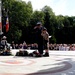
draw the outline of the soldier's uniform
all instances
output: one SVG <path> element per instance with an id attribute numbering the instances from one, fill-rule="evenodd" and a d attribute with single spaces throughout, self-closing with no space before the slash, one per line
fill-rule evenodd
<path id="1" fill-rule="evenodd" d="M 36 35 L 38 47 L 38 51 L 41 57 L 43 54 L 43 35 L 42 37 L 41 32 L 43 28 L 43 25 L 42 27 L 41 22 L 38 22 L 36 26 L 38 26 L 34 29 L 36 29 L 36 34 L 38 35 Z"/>

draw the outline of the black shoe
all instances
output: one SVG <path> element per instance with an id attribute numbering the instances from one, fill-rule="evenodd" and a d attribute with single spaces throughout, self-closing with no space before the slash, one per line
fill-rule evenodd
<path id="1" fill-rule="evenodd" d="M 36 55 L 34 56 L 36 57 L 42 57 L 42 54 L 38 54 Z"/>
<path id="2" fill-rule="evenodd" d="M 49 53 L 46 52 L 43 56 L 45 57 L 49 57 Z"/>

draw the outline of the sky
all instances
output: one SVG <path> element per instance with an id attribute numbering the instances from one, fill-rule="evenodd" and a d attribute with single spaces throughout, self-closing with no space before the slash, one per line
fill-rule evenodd
<path id="1" fill-rule="evenodd" d="M 21 0 L 26 2 L 31 1 L 34 12 L 36 10 L 41 10 L 44 6 L 48 5 L 46 6 L 50 6 L 55 14 L 56 15 L 60 15 L 67 16 L 65 15 L 71 16 L 75 16 L 75 0 Z"/>

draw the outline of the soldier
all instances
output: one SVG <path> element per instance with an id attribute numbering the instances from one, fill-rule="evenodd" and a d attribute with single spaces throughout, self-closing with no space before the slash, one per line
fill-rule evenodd
<path id="1" fill-rule="evenodd" d="M 36 31 L 37 36 L 36 34 L 37 38 L 36 36 L 37 39 L 38 49 L 39 55 L 38 53 L 38 57 L 41 57 L 43 54 L 43 36 L 41 34 L 43 27 L 41 22 L 38 22 L 34 28 Z"/>

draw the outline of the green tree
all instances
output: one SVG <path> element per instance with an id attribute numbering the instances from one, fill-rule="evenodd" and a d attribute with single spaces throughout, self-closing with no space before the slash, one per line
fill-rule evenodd
<path id="1" fill-rule="evenodd" d="M 40 21 L 43 23 L 44 23 L 43 19 L 44 21 L 44 13 L 41 11 L 34 11 L 32 15 L 31 21 L 31 25 L 36 25 L 37 22 Z"/>
<path id="2" fill-rule="evenodd" d="M 70 26 L 70 22 L 67 15 L 66 17 L 65 15 L 63 23 L 65 28 L 66 27 L 69 27 Z"/>
<path id="3" fill-rule="evenodd" d="M 31 15 L 33 11 L 32 7 L 31 2 L 29 2 L 26 4 L 27 3 L 20 0 L 3 0 L 2 5 L 3 3 L 3 9 L 4 7 L 7 11 L 8 9 L 8 14 L 10 26 L 10 29 L 8 33 L 7 32 L 7 36 L 11 36 L 8 38 L 12 40 L 14 40 L 10 38 L 10 37 L 14 37 L 15 42 L 16 41 L 20 40 L 20 38 L 24 35 L 22 33 L 25 28 L 29 25 L 29 21 L 31 17 Z M 5 15 L 5 14 L 6 13 L 2 14 Z M 3 12 L 4 12 L 4 11 L 3 10 Z M 5 12 L 6 12 L 6 11 L 5 10 Z M 4 20 L 4 17 L 3 18 Z"/>
<path id="4" fill-rule="evenodd" d="M 51 40 L 52 40 L 53 43 L 56 42 L 55 35 L 55 31 L 56 23 L 56 19 L 55 15 L 53 11 L 49 6 L 45 6 L 42 10 L 44 13 L 44 25 L 47 29 L 49 33 L 49 34 L 53 36 Z"/>
<path id="5" fill-rule="evenodd" d="M 58 25 L 57 28 L 60 29 L 64 27 L 63 20 L 64 22 L 64 16 L 60 15 L 56 16 L 56 17 Z"/>

